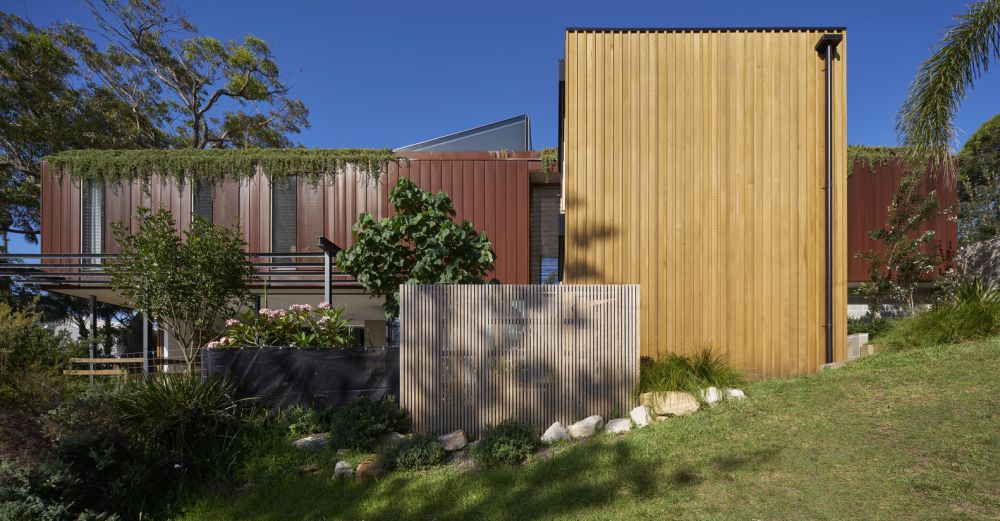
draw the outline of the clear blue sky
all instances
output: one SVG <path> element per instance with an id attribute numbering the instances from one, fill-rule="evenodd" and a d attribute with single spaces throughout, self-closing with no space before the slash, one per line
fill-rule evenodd
<path id="1" fill-rule="evenodd" d="M 655 27 L 730 26 L 846 26 L 848 30 L 848 137 L 851 144 L 890 145 L 895 143 L 893 119 L 912 77 L 955 14 L 963 11 L 968 2 L 947 0 L 818 2 L 814 1 L 558 1 L 367 1 L 347 2 L 179 0 L 169 3 L 183 10 L 203 34 L 229 40 L 251 33 L 268 41 L 294 91 L 309 107 L 311 127 L 296 139 L 307 147 L 395 147 L 524 113 L 531 117 L 534 145 L 537 149 L 557 144 L 557 64 L 563 53 L 563 28 L 573 26 Z M 92 20 L 80 2 L 73 0 L 0 0 L 1 8 L 43 25 L 56 21 L 70 21 L 92 28 Z M 1000 110 L 1000 66 L 978 82 L 962 106 L 957 122 L 962 139 Z"/>

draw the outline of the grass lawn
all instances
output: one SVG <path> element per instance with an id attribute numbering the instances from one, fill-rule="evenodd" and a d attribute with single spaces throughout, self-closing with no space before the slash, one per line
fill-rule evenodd
<path id="1" fill-rule="evenodd" d="M 1000 508 L 1000 337 L 986 341 L 875 355 L 838 370 L 800 378 L 758 382 L 746 388 L 749 398 L 655 425 L 620 437 L 605 436 L 569 447 L 553 457 L 519 467 L 463 474 L 451 469 L 393 474 L 376 483 L 332 482 L 333 453 L 305 456 L 278 446 L 256 458 L 247 473 L 247 484 L 236 490 L 223 488 L 189 500 L 176 516 L 183 520 L 315 520 L 614 519 L 998 519 Z M 309 461 L 323 468 L 320 472 L 305 475 L 298 468 Z"/>

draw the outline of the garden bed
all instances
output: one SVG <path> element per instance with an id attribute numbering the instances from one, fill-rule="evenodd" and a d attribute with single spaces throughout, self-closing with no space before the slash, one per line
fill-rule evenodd
<path id="1" fill-rule="evenodd" d="M 376 399 L 389 394 L 399 396 L 399 348 L 354 348 L 245 347 L 233 349 L 204 349 L 204 372 L 206 376 L 228 380 L 242 396 L 256 398 L 262 405 L 274 409 L 295 405 L 309 406 L 319 410 L 325 410 L 362 396 Z"/>

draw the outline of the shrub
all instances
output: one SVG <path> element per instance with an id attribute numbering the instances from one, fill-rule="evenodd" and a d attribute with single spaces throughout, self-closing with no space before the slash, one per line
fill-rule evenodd
<path id="1" fill-rule="evenodd" d="M 131 380 L 114 396 L 113 403 L 130 439 L 145 453 L 158 459 L 153 465 L 165 464 L 183 470 L 185 474 L 205 475 L 226 470 L 233 463 L 232 459 L 253 422 L 253 411 L 233 398 L 232 390 L 227 385 L 192 374 L 168 374 Z"/>
<path id="2" fill-rule="evenodd" d="M 644 357 L 640 360 L 640 375 L 639 392 L 688 391 L 696 394 L 700 389 L 711 386 L 720 387 L 737 387 L 745 383 L 746 379 L 742 372 L 730 366 L 722 356 L 709 349 L 705 349 L 690 357 L 672 353 L 668 353 L 656 359 Z"/>
<path id="3" fill-rule="evenodd" d="M 541 444 L 540 438 L 533 426 L 512 418 L 503 421 L 495 426 L 489 426 L 484 429 L 481 439 L 473 452 L 474 457 L 478 463 L 484 467 L 519 464 L 540 448 Z"/>
<path id="4" fill-rule="evenodd" d="M 868 333 L 870 342 L 885 333 L 890 326 L 891 321 L 886 319 L 876 319 L 869 316 L 861 318 L 848 318 L 847 329 L 848 335 L 864 333 Z"/>
<path id="5" fill-rule="evenodd" d="M 75 501 L 75 492 L 81 480 L 69 472 L 54 465 L 43 465 L 31 468 L 6 461 L 0 461 L 0 519 L 6 520 L 73 521 L 91 520 L 95 521 L 116 519 L 116 516 L 80 508 Z"/>
<path id="6" fill-rule="evenodd" d="M 320 414 L 312 408 L 299 405 L 295 405 L 279 411 L 274 420 L 286 426 L 285 433 L 294 438 L 299 438 L 317 433 L 324 432 L 326 428 Z"/>
<path id="7" fill-rule="evenodd" d="M 960 284 L 951 300 L 944 301 L 928 311 L 894 321 L 888 331 L 880 340 L 879 344 L 889 349 L 901 349 L 931 346 L 972 340 L 1000 333 L 1000 295 L 996 290 L 975 282 Z"/>
<path id="8" fill-rule="evenodd" d="M 436 437 L 428 435 L 417 435 L 410 439 L 405 439 L 387 449 L 382 458 L 386 469 L 419 469 L 426 468 L 440 464 L 444 457 L 444 450 Z"/>
<path id="9" fill-rule="evenodd" d="M 409 433 L 411 427 L 410 416 L 406 410 L 400 408 L 392 396 L 387 396 L 379 400 L 374 401 L 364 397 L 353 400 L 334 410 L 330 416 L 330 439 L 332 448 L 344 448 L 362 451 L 373 451 L 379 437 L 390 432 Z"/>
<path id="10" fill-rule="evenodd" d="M 243 314 L 239 320 L 233 319 L 228 321 L 220 339 L 209 343 L 207 348 L 233 348 L 243 346 L 286 346 L 309 347 L 331 347 L 348 345 L 350 341 L 350 333 L 347 320 L 343 318 L 344 307 L 331 308 L 327 303 L 322 303 L 316 308 L 306 304 L 290 306 L 287 310 L 281 309 L 262 309 L 257 312 L 249 311 Z"/>

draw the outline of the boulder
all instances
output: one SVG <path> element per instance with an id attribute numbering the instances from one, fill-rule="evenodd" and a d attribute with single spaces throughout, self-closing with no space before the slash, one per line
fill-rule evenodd
<path id="1" fill-rule="evenodd" d="M 634 408 L 630 413 L 630 417 L 633 423 L 639 428 L 649 425 L 654 421 L 649 407 L 641 405 Z"/>
<path id="2" fill-rule="evenodd" d="M 353 476 L 354 472 L 353 466 L 349 462 L 341 460 L 337 462 L 335 466 L 333 478 L 336 479 L 347 479 Z"/>
<path id="3" fill-rule="evenodd" d="M 745 392 L 739 389 L 728 388 L 724 390 L 728 399 L 741 400 L 746 398 Z"/>
<path id="4" fill-rule="evenodd" d="M 376 461 L 367 461 L 365 462 L 359 463 L 355 472 L 358 478 L 362 480 L 370 480 L 379 478 L 383 474 L 383 470 L 380 464 Z"/>
<path id="5" fill-rule="evenodd" d="M 404 435 L 396 432 L 390 432 L 380 437 L 376 444 L 376 452 L 381 453 L 388 448 L 394 446 L 406 438 Z"/>
<path id="6" fill-rule="evenodd" d="M 559 422 L 555 422 L 541 435 L 541 442 L 550 443 L 558 441 L 570 440 L 570 432 Z"/>
<path id="7" fill-rule="evenodd" d="M 313 434 L 297 440 L 292 443 L 295 448 L 302 450 L 318 450 L 326 446 L 329 440 L 329 433 Z"/>
<path id="8" fill-rule="evenodd" d="M 723 396 L 720 390 L 716 387 L 713 386 L 701 391 L 702 400 L 709 405 L 713 405 L 722 401 Z"/>
<path id="9" fill-rule="evenodd" d="M 667 421 L 670 417 L 665 415 L 657 415 L 656 417 L 656 421 L 659 422 Z"/>
<path id="10" fill-rule="evenodd" d="M 659 415 L 665 415 L 680 416 L 692 413 L 699 409 L 699 404 L 695 397 L 689 393 L 678 391 L 669 391 L 665 392 L 656 392 L 644 393 L 640 395 L 640 403 L 649 407 Z"/>
<path id="11" fill-rule="evenodd" d="M 438 441 L 446 451 L 450 452 L 460 450 L 466 447 L 468 443 L 465 433 L 460 429 L 449 433 L 445 434 L 438 437 Z"/>
<path id="12" fill-rule="evenodd" d="M 629 432 L 631 428 L 631 420 L 627 418 L 622 418 L 610 420 L 607 424 L 605 430 L 610 433 L 617 434 L 621 434 Z"/>
<path id="13" fill-rule="evenodd" d="M 598 415 L 593 415 L 577 422 L 568 427 L 568 431 L 571 437 L 575 439 L 586 438 L 591 437 L 599 431 L 603 425 L 603 418 Z"/>

